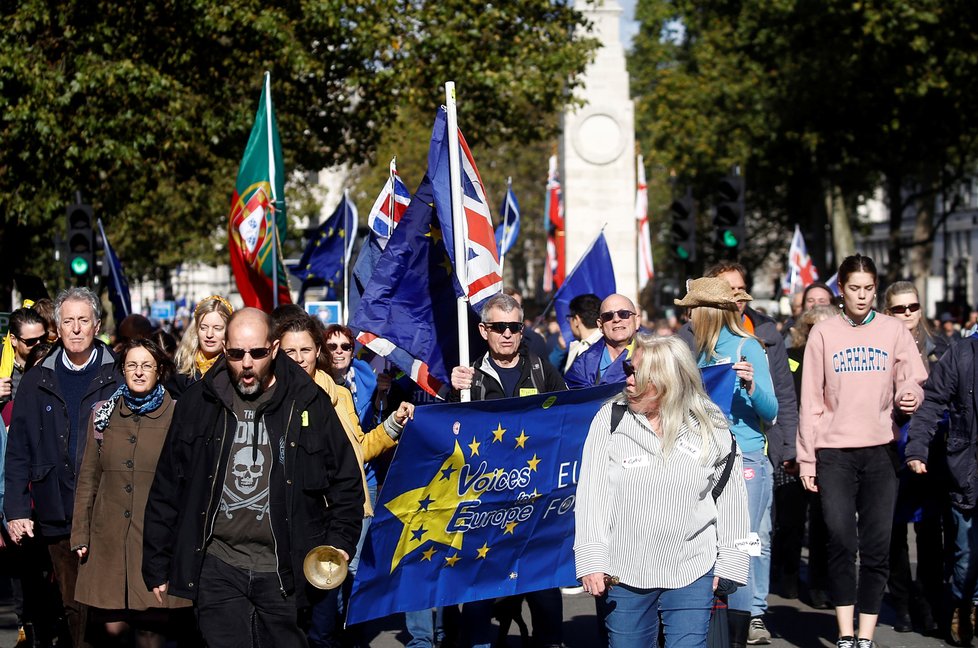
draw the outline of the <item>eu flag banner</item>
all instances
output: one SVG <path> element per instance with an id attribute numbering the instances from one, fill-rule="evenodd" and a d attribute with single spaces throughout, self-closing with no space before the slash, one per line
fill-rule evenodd
<path id="1" fill-rule="evenodd" d="M 128 283 L 120 261 L 114 251 L 106 235 L 101 219 L 99 218 L 97 223 L 103 244 L 104 262 L 108 265 L 109 275 L 108 283 L 110 300 L 113 306 L 115 319 L 117 323 L 132 313 L 130 292 Z"/>
<path id="2" fill-rule="evenodd" d="M 569 341 L 574 339 L 568 318 L 570 301 L 581 294 L 594 294 L 603 301 L 607 296 L 616 292 L 616 283 L 612 261 L 605 237 L 601 232 L 576 266 L 560 286 L 554 298 L 555 313 L 564 339 Z M 593 321 L 589 326 L 596 326 Z"/>
<path id="3" fill-rule="evenodd" d="M 574 501 L 579 463 L 591 419 L 606 400 L 621 391 L 621 384 L 512 399 L 417 407 L 414 419 L 402 438 L 376 508 L 354 585 L 347 623 L 356 623 L 398 612 L 475 601 L 573 584 Z"/>
<path id="4" fill-rule="evenodd" d="M 518 202 L 515 195 L 510 187 L 508 187 L 503 209 L 502 222 L 495 230 L 495 237 L 498 250 L 501 257 L 506 255 L 515 243 L 519 234 L 520 226 L 520 210 Z"/>
<path id="5" fill-rule="evenodd" d="M 335 297 L 336 289 L 343 281 L 344 257 L 352 247 L 356 234 L 357 209 L 345 193 L 333 213 L 321 224 L 316 232 L 310 239 L 297 265 L 290 268 L 293 274 L 302 280 L 303 286 L 300 292 L 304 294 L 306 287 L 314 285 L 325 285 L 329 288 L 328 297 Z"/>

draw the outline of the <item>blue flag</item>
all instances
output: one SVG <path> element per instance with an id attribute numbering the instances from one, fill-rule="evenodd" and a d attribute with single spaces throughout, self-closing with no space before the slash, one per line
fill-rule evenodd
<path id="1" fill-rule="evenodd" d="M 341 285 L 343 280 L 344 260 L 351 249 L 356 235 L 356 206 L 344 195 L 332 215 L 323 222 L 309 242 L 298 264 L 290 268 L 292 274 L 301 279 L 304 285 L 300 292 L 300 299 L 306 288 L 315 285 L 324 285 L 328 287 L 327 298 L 332 299 L 336 297 L 337 287 Z"/>
<path id="2" fill-rule="evenodd" d="M 616 284 L 613 265 L 605 238 L 602 231 L 558 290 L 554 298 L 555 310 L 564 340 L 569 342 L 574 339 L 567 316 L 569 312 L 569 304 L 572 299 L 583 294 L 594 294 L 603 301 L 607 296 L 616 292 Z M 589 327 L 597 326 L 595 322 L 588 322 Z"/>
<path id="3" fill-rule="evenodd" d="M 452 269 L 434 210 L 432 184 L 426 175 L 385 248 L 374 263 L 375 267 L 363 290 L 357 309 L 352 315 L 350 325 L 360 332 L 358 340 L 376 353 L 386 357 L 429 393 L 444 396 L 450 383 L 450 371 L 458 362 L 458 340 L 455 291 L 453 285 Z M 370 261 L 365 259 L 363 270 Z"/>
<path id="4" fill-rule="evenodd" d="M 370 528 L 354 586 L 347 623 L 356 623 L 398 612 L 511 595 L 575 583 L 573 556 L 574 526 L 573 507 L 578 466 L 591 420 L 604 402 L 622 389 L 621 385 L 606 386 L 512 399 L 418 407 L 391 466 Z"/>
<path id="5" fill-rule="evenodd" d="M 117 323 L 132 313 L 131 298 L 128 283 L 121 264 L 112 247 L 106 235 L 101 219 L 97 221 L 103 244 L 104 262 L 107 266 L 109 295 L 114 311 L 114 316 Z"/>
<path id="6" fill-rule="evenodd" d="M 496 242 L 500 256 L 506 255 L 515 243 L 519 234 L 520 228 L 520 208 L 511 186 L 507 191 L 502 214 L 503 222 L 496 228 L 495 233 Z"/>
<path id="7" fill-rule="evenodd" d="M 574 503 L 578 470 L 591 419 L 605 402 L 623 390 L 619 384 L 519 398 L 417 407 L 412 423 L 401 440 L 376 507 L 354 585 L 347 623 L 356 623 L 401 612 L 493 598 L 574 584 Z M 729 415 L 735 376 L 730 364 L 707 367 L 702 372 L 710 397 Z"/>

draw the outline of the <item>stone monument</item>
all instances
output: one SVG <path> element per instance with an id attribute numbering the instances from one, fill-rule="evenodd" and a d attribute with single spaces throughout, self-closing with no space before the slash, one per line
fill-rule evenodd
<path id="1" fill-rule="evenodd" d="M 566 235 L 566 271 L 568 275 L 603 227 L 614 264 L 618 292 L 637 300 L 637 231 L 634 211 L 636 184 L 636 166 L 633 104 L 630 98 L 624 51 L 619 35 L 622 10 L 617 0 L 599 0 L 590 4 L 579 2 L 577 7 L 594 26 L 591 36 L 599 40 L 600 46 L 585 73 L 583 87 L 577 91 L 584 104 L 563 114 L 560 152 Z"/>

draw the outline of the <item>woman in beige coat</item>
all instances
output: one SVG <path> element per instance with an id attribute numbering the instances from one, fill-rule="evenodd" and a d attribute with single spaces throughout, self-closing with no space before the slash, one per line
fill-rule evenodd
<path id="1" fill-rule="evenodd" d="M 77 480 L 71 544 L 81 560 L 75 592 L 76 600 L 93 608 L 93 621 L 102 621 L 109 636 L 120 638 L 131 630 L 140 648 L 163 647 L 169 614 L 167 608 L 190 607 L 190 601 L 170 596 L 161 602 L 146 588 L 141 574 L 144 512 L 157 463 L 176 405 L 161 384 L 173 367 L 164 353 L 153 341 L 135 338 L 125 344 L 119 359 L 126 383 L 108 400 L 96 405 L 88 429 L 90 439 L 86 446 Z"/>

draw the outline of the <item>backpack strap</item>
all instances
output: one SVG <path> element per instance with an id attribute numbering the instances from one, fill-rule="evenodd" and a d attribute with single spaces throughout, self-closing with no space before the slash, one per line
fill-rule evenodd
<path id="1" fill-rule="evenodd" d="M 530 362 L 530 376 L 533 387 L 541 394 L 547 391 L 546 386 L 547 384 L 545 372 L 543 366 L 543 361 L 538 357 L 527 358 Z"/>
<path id="2" fill-rule="evenodd" d="M 612 434 L 615 432 L 623 417 L 626 411 L 627 407 L 625 404 L 617 402 L 613 402 L 612 405 L 610 431 Z"/>
<path id="3" fill-rule="evenodd" d="M 723 470 L 716 484 L 712 490 L 712 495 L 715 502 L 718 499 L 725 487 L 731 474 L 736 453 L 736 441 L 734 436 L 731 432 L 731 448 L 726 460 Z"/>

